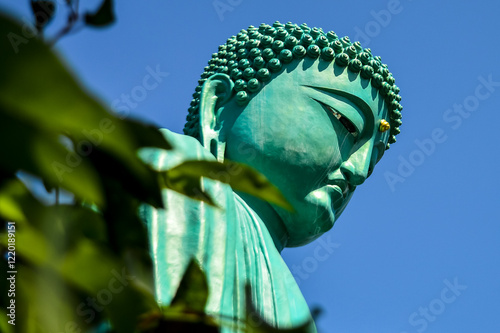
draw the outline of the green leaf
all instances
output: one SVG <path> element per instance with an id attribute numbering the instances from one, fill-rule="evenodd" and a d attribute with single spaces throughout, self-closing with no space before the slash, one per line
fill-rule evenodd
<path id="1" fill-rule="evenodd" d="M 81 239 L 86 239 L 90 240 L 98 246 L 107 244 L 107 240 L 108 236 L 106 228 L 106 222 L 100 214 L 88 208 L 76 205 L 47 206 L 44 213 L 45 215 L 43 223 L 51 229 L 50 233 L 46 233 L 47 239 L 59 239 L 59 252 L 71 250 Z M 60 227 L 57 229 L 58 223 Z"/>
<path id="2" fill-rule="evenodd" d="M 195 259 L 192 258 L 184 274 L 177 291 L 170 305 L 172 307 L 177 308 L 184 312 L 204 313 L 204 312 L 208 297 L 208 285 L 206 277 Z"/>
<path id="3" fill-rule="evenodd" d="M 16 258 L 24 258 L 22 259 L 36 265 L 45 265 L 50 262 L 52 255 L 56 253 L 53 248 L 52 244 L 45 238 L 42 233 L 28 224 L 24 223 L 16 223 Z M 6 237 L 2 238 L 0 242 L 4 247 L 8 246 Z"/>
<path id="4" fill-rule="evenodd" d="M 278 188 L 273 185 L 261 174 L 252 168 L 243 164 L 227 161 L 223 163 L 212 161 L 188 161 L 167 171 L 169 178 L 180 179 L 183 177 L 205 177 L 223 182 L 229 184 L 233 190 L 248 193 L 258 198 L 289 210 L 293 212 L 293 208 L 281 193 Z"/>
<path id="5" fill-rule="evenodd" d="M 163 208 L 163 204 L 160 187 L 159 173 L 155 171 L 149 166 L 140 161 L 138 156 L 135 157 L 138 163 L 142 164 L 140 178 L 137 173 L 130 165 L 123 163 L 123 161 L 99 147 L 94 147 L 92 153 L 88 156 L 97 171 L 99 169 L 99 175 L 104 186 L 107 196 L 106 202 L 109 204 L 111 199 L 117 201 L 123 192 L 127 193 L 132 197 L 138 200 L 149 204 L 155 207 Z"/>
<path id="6" fill-rule="evenodd" d="M 130 333 L 135 332 L 135 328 L 139 322 L 140 315 L 152 311 L 159 311 L 157 304 L 151 291 L 135 276 L 131 275 L 125 264 L 118 261 L 101 249 L 96 247 L 90 242 L 85 240 L 81 240 L 74 250 L 68 253 L 61 267 L 63 276 L 92 295 L 97 295 L 104 293 L 111 295 L 112 301 L 103 305 L 110 318 L 112 326 L 116 332 L 123 333 Z"/>
<path id="7" fill-rule="evenodd" d="M 117 256 L 127 250 L 134 249 L 140 249 L 146 251 L 149 249 L 148 235 L 146 226 L 138 216 L 139 205 L 139 201 L 125 191 L 120 182 L 113 180 L 108 179 L 104 180 L 107 191 L 107 200 L 108 204 L 103 210 L 103 215 L 106 220 L 109 240 L 109 247 Z"/>
<path id="8" fill-rule="evenodd" d="M 54 187 L 47 182 L 46 180 L 42 180 L 43 185 L 45 189 L 49 194 L 51 192 L 56 188 Z"/>
<path id="9" fill-rule="evenodd" d="M 139 333 L 166 333 L 164 332 L 173 333 L 200 332 L 205 333 L 219 333 L 220 331 L 219 326 L 213 321 L 208 319 L 209 317 L 200 318 L 199 316 L 180 314 L 175 318 L 171 317 L 167 318 L 156 318 L 151 315 L 151 318 L 145 318 L 151 320 L 145 324 L 144 319 L 139 329 Z"/>
<path id="10" fill-rule="evenodd" d="M 32 269 L 24 268 L 18 272 L 18 279 L 23 280 L 19 282 L 19 286 L 18 290 L 22 293 L 21 299 L 15 303 L 28 303 L 27 306 L 31 311 L 31 319 L 36 322 L 38 326 L 47 332 L 61 332 L 61 329 L 65 329 L 68 322 L 75 322 L 75 326 L 81 326 L 83 323 L 82 318 L 75 317 L 75 310 L 79 304 L 78 304 L 75 290 L 69 286 L 59 274 L 53 270 L 47 267 L 37 267 Z M 21 309 L 17 310 L 21 313 Z"/>
<path id="11" fill-rule="evenodd" d="M 51 187 L 62 187 L 73 193 L 80 199 L 103 204 L 103 198 L 98 176 L 90 163 L 79 155 L 70 151 L 60 143 L 57 134 L 40 131 L 29 122 L 22 120 L 3 112 L 0 106 L 0 136 L 9 140 L 9 144 L 0 145 L 0 155 L 2 159 L 0 169 L 13 173 L 19 170 L 23 170 L 43 179 L 46 184 Z"/>
<path id="12" fill-rule="evenodd" d="M 132 333 L 139 322 L 139 318 L 141 314 L 153 311 L 159 312 L 151 287 L 151 281 L 144 281 L 148 273 L 139 271 L 147 268 L 142 266 L 142 261 L 150 260 L 148 253 L 125 254 L 125 261 L 112 254 L 103 244 L 103 232 L 102 227 L 104 223 L 98 214 L 86 208 L 78 206 L 62 206 L 43 207 L 37 218 L 36 223 L 25 224 L 16 224 L 16 250 L 18 261 L 28 263 L 38 269 L 48 269 L 70 286 L 79 290 L 87 295 L 85 304 L 89 298 L 100 300 L 101 296 L 106 302 L 98 305 L 104 312 L 109 319 L 115 331 L 121 333 Z M 30 307 L 36 306 L 34 300 L 30 299 Z M 2 237 L 0 243 L 6 243 L 7 237 Z M 77 306 L 71 306 L 72 314 Z M 39 313 L 44 312 L 39 309 L 34 309 Z M 49 327 L 44 323 L 44 328 Z"/>
<path id="13" fill-rule="evenodd" d="M 41 133 L 63 134 L 72 139 L 75 147 L 76 159 L 94 153 L 87 150 L 97 147 L 117 161 L 120 166 L 126 166 L 134 184 L 145 184 L 141 187 L 149 190 L 157 199 L 159 190 L 153 191 L 153 187 L 158 188 L 158 177 L 136 156 L 141 144 L 169 149 L 168 144 L 158 131 L 150 126 L 140 124 L 131 120 L 122 120 L 108 112 L 78 84 L 49 48 L 37 38 L 18 44 L 16 39 L 23 35 L 22 26 L 0 13 L 0 35 L 8 37 L 0 39 L 0 72 L 0 114 L 5 114 L 18 119 L 24 124 L 31 124 L 31 128 L 37 128 Z M 73 171 L 75 183 L 65 187 L 72 192 L 88 179 L 88 186 L 92 186 L 93 180 L 91 176 L 77 176 Z M 51 161 L 62 156 L 55 156 L 56 152 L 52 150 L 51 154 L 39 154 L 39 158 Z M 55 166 L 60 174 L 65 171 L 65 176 L 71 175 L 68 169 L 56 162 Z M 13 141 L 6 134 L 0 133 L 2 140 Z M 23 155 L 29 156 L 32 148 L 23 150 Z M 30 160 L 28 164 L 35 168 L 36 163 Z M 76 183 L 76 178 L 80 178 L 80 183 Z M 159 205 L 158 199 L 153 205 Z M 86 200 L 93 203 L 97 200 Z M 2 164 L 6 157 L 2 157 Z M 51 170 L 53 176 L 55 170 Z M 54 186 L 59 184 L 48 184 Z"/>
<path id="14" fill-rule="evenodd" d="M 137 145 L 141 147 L 151 147 L 164 149 L 169 150 L 173 148 L 166 140 L 163 134 L 162 134 L 157 126 L 150 124 L 146 124 L 139 121 L 135 121 L 131 119 L 124 119 L 125 125 L 127 126 L 130 133 L 133 133 L 137 140 Z"/>
<path id="15" fill-rule="evenodd" d="M 108 25 L 114 22 L 115 18 L 113 10 L 113 0 L 104 0 L 101 5 L 99 9 L 94 13 L 87 13 L 85 16 L 85 20 L 86 24 L 97 27 L 103 27 Z"/>
<path id="16" fill-rule="evenodd" d="M 67 252 L 64 259 L 59 266 L 62 274 L 70 281 L 79 287 L 91 293 L 95 293 L 106 286 L 106 282 L 112 277 L 111 273 L 120 271 L 119 263 L 108 253 L 101 248 L 96 246 L 91 240 L 81 239 L 73 246 L 72 250 Z"/>
<path id="17" fill-rule="evenodd" d="M 3 307 L 1 310 L 0 308 L 0 331 L 6 333 L 14 333 L 14 330 L 15 326 L 10 324 L 8 324 L 8 320 L 12 320 L 8 317 L 7 316 L 7 312 L 6 312 Z"/>
<path id="18" fill-rule="evenodd" d="M 134 133 L 130 133 L 124 121 L 107 112 L 101 104 L 87 93 L 65 68 L 48 46 L 35 37 L 18 49 L 10 37 L 14 35 L 22 36 L 22 27 L 17 23 L 9 19 L 0 13 L 0 35 L 8 37 L 0 39 L 0 73 L 0 106 L 4 111 L 30 122 L 34 125 L 49 132 L 66 134 L 74 140 L 77 152 L 79 146 L 87 142 L 102 147 L 115 154 L 139 172 L 143 171 L 142 165 L 135 155 L 138 147 Z"/>
<path id="19" fill-rule="evenodd" d="M 102 304 L 111 321 L 112 326 L 117 333 L 133 333 L 139 322 L 140 314 L 159 310 L 153 294 L 137 276 L 132 275 L 126 264 L 113 258 L 110 254 L 95 246 L 89 241 L 81 239 L 79 243 L 72 251 L 68 253 L 61 267 L 61 273 L 68 280 L 94 296 L 106 293 L 111 296 L 111 301 L 107 304 Z"/>
<path id="20" fill-rule="evenodd" d="M 27 222 L 29 219 L 40 215 L 43 209 L 43 205 L 37 201 L 22 182 L 18 179 L 10 179 L 0 184 L 0 216 L 6 220 L 20 222 Z"/>
<path id="21" fill-rule="evenodd" d="M 56 5 L 53 1 L 39 1 L 31 0 L 31 5 L 32 11 L 35 17 L 35 25 L 38 31 L 42 31 L 45 26 L 51 21 L 55 13 Z"/>
<path id="22" fill-rule="evenodd" d="M 193 199 L 202 201 L 212 206 L 217 207 L 213 200 L 202 188 L 200 175 L 194 174 L 188 174 L 180 172 L 175 171 L 171 172 L 172 169 L 164 172 L 160 173 L 160 178 L 163 186 L 186 196 Z"/>
<path id="23" fill-rule="evenodd" d="M 124 287 L 123 291 L 113 295 L 113 301 L 106 307 L 106 311 L 108 312 L 114 332 L 123 333 L 130 333 L 137 332 L 136 328 L 140 321 L 141 316 L 145 313 L 152 312 L 152 311 L 159 312 L 159 309 L 152 293 L 145 289 L 135 281 L 131 281 L 129 285 Z"/>

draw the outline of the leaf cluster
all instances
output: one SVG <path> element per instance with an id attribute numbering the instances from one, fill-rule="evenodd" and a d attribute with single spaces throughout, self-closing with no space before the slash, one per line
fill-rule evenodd
<path id="1" fill-rule="evenodd" d="M 156 304 L 146 228 L 138 214 L 140 205 L 146 204 L 163 209 L 162 190 L 168 188 L 215 206 L 215 203 L 201 186 L 201 178 L 206 177 L 228 183 L 236 190 L 246 192 L 283 207 L 290 207 L 278 190 L 253 169 L 239 164 L 198 161 L 187 162 L 164 172 L 155 171 L 139 158 L 138 151 L 143 148 L 172 149 L 156 126 L 131 119 L 122 119 L 110 112 L 80 84 L 41 38 L 30 39 L 21 49 L 14 49 L 9 38 L 0 38 L 0 224 L 0 251 L 8 255 L 7 221 L 15 221 L 15 269 L 17 273 L 15 296 L 17 318 L 15 327 L 9 324 L 6 309 L 10 301 L 5 292 L 0 295 L 0 329 L 5 332 L 34 332 L 82 332 L 107 329 L 113 332 L 185 332 L 185 325 L 197 325 L 196 332 L 218 332 L 222 321 L 204 314 L 208 291 L 207 280 L 195 262 L 191 263 L 171 305 L 162 309 Z M 70 204 L 44 204 L 19 178 L 20 171 L 34 176 L 58 197 L 60 189 L 74 197 Z M 85 23 L 103 27 L 113 21 L 112 2 L 106 0 L 95 13 L 85 15 Z M 55 13 L 55 1 L 31 1 L 34 14 L 43 10 L 45 20 L 37 18 L 36 27 L 41 32 Z M 0 36 L 22 35 L 22 26 L 14 20 L 0 13 Z M 0 278 L 1 290 L 9 290 L 6 278 Z M 276 332 L 267 328 L 248 332 Z M 68 23 L 77 19 L 74 11 Z M 67 0 L 67 6 L 74 6 L 75 2 Z"/>
<path id="2" fill-rule="evenodd" d="M 87 26 L 95 28 L 99 28 L 106 27 L 115 22 L 114 5 L 114 0 L 103 0 L 99 7 L 94 11 L 87 12 L 84 14 L 79 14 L 79 0 L 65 0 L 63 4 L 68 13 L 67 16 L 66 23 L 58 32 L 54 37 L 51 43 L 52 45 L 59 40 L 63 36 L 75 31 L 75 27 L 80 23 L 80 27 Z M 61 6 L 61 2 L 52 0 L 30 0 L 31 10 L 34 17 L 34 25 L 39 35 L 42 36 L 45 28 L 51 22 L 52 22 L 57 10 L 58 6 Z"/>

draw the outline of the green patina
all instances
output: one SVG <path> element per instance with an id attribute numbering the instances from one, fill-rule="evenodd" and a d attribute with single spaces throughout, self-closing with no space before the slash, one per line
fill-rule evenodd
<path id="1" fill-rule="evenodd" d="M 399 90 L 386 66 L 357 43 L 351 43 L 347 37 L 339 39 L 333 32 L 325 33 L 319 28 L 276 23 L 272 26 L 251 27 L 232 38 L 214 55 L 200 81 L 191 106 L 185 133 L 196 138 L 163 131 L 175 149 L 170 151 L 151 149 L 143 152 L 143 158 L 159 170 L 167 170 L 187 160 L 231 160 L 253 166 L 279 188 L 296 210 L 291 212 L 243 193 L 235 193 L 229 185 L 207 179 L 203 179 L 203 187 L 220 208 L 215 208 L 165 189 L 163 198 L 168 209 L 162 211 L 146 206 L 142 212 L 150 228 L 151 250 L 154 261 L 158 301 L 166 305 L 171 301 L 183 273 L 191 258 L 195 257 L 208 277 L 210 296 L 206 309 L 208 313 L 229 318 L 243 318 L 245 303 L 245 283 L 250 283 L 255 308 L 267 321 L 281 328 L 299 325 L 310 318 L 308 307 L 292 275 L 281 258 L 282 248 L 307 244 L 329 230 L 345 208 L 357 186 L 365 181 L 399 131 L 401 112 Z M 236 327 L 227 327 L 227 331 L 234 331 Z"/>

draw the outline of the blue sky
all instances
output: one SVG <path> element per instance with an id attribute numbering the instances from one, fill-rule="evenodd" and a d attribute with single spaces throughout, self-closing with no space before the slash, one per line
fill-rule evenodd
<path id="1" fill-rule="evenodd" d="M 116 4 L 117 23 L 106 30 L 85 29 L 60 41 L 56 48 L 88 88 L 99 96 L 106 106 L 125 109 L 119 97 L 142 85 L 150 67 L 165 73 L 153 90 L 133 102 L 129 113 L 181 133 L 191 97 L 204 66 L 220 44 L 243 28 L 276 21 L 302 23 L 334 31 L 340 36 L 347 35 L 368 47 L 388 65 L 400 88 L 404 106 L 402 132 L 365 184 L 358 188 L 350 204 L 332 230 L 319 240 L 305 247 L 285 250 L 283 255 L 297 278 L 309 305 L 322 307 L 324 311 L 317 324 L 321 332 L 349 333 L 370 332 L 395 333 L 432 332 L 500 332 L 500 323 L 497 318 L 500 307 L 500 257 L 499 168 L 498 127 L 500 123 L 499 11 L 500 5 L 493 1 L 372 0 L 368 1 L 278 1 L 249 0 L 167 1 L 152 0 L 145 2 L 123 0 Z M 29 18 L 28 1 L 4 0 L 0 6 L 15 12 L 20 17 Z M 81 1 L 83 8 L 95 8 L 100 1 Z M 223 12 L 215 9 L 217 3 L 225 5 Z M 53 31 L 58 22 L 54 22 L 49 32 Z"/>

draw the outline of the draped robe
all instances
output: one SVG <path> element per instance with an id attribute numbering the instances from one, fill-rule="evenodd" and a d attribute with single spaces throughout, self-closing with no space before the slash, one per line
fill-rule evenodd
<path id="1" fill-rule="evenodd" d="M 215 202 L 218 208 L 182 195 L 167 189 L 162 192 L 166 209 L 156 209 L 150 206 L 141 207 L 141 215 L 148 227 L 150 240 L 150 250 L 153 259 L 157 301 L 162 305 L 168 305 L 174 296 L 182 276 L 191 258 L 196 258 L 208 278 L 209 294 L 206 312 L 215 316 L 221 315 L 225 318 L 236 318 L 243 319 L 245 315 L 245 283 L 250 283 L 253 302 L 257 311 L 269 323 L 280 328 L 285 328 L 302 324 L 310 318 L 310 311 L 292 275 L 275 246 L 266 226 L 256 213 L 225 183 L 203 178 L 202 186 Z M 142 158 L 157 170 L 166 170 L 189 160 L 215 160 L 215 157 L 194 138 L 163 130 L 161 131 L 174 148 L 172 150 L 148 149 L 141 153 Z M 226 327 L 222 332 L 233 332 L 233 329 Z M 317 332 L 312 324 L 309 332 Z"/>

